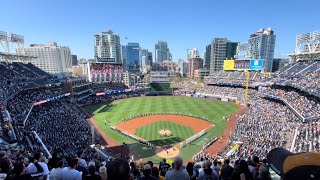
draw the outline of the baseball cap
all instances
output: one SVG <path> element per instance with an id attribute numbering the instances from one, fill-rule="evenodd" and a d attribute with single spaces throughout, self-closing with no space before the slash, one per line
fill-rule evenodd
<path id="1" fill-rule="evenodd" d="M 267 156 L 267 160 L 271 168 L 279 175 L 285 180 L 288 179 L 320 179 L 320 153 L 312 152 L 298 153 L 296 154 L 289 151 L 283 148 L 275 148 L 270 151 Z"/>

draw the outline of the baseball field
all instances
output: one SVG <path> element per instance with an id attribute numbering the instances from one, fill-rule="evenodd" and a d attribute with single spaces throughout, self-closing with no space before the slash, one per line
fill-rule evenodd
<path id="1" fill-rule="evenodd" d="M 187 160 L 202 149 L 203 145 L 213 137 L 220 137 L 229 122 L 225 119 L 240 108 L 234 104 L 204 99 L 179 96 L 162 96 L 160 97 L 147 97 L 131 98 L 114 101 L 108 104 L 102 104 L 85 107 L 84 109 L 93 115 L 93 122 L 99 131 L 104 133 L 106 137 L 116 143 L 111 143 L 109 147 L 118 144 L 119 147 L 124 143 L 128 144 L 130 154 L 133 154 L 135 159 L 147 159 L 158 163 L 162 157 L 160 152 L 145 145 L 119 132 L 119 131 L 128 133 L 140 139 L 146 140 L 159 148 L 166 147 L 174 147 L 172 153 L 180 155 L 183 159 Z M 192 144 L 179 148 L 178 144 L 195 134 L 204 130 L 207 132 L 204 135 L 192 142 Z M 173 111 L 175 113 L 183 113 L 183 115 L 172 115 Z M 151 115 L 149 113 L 160 113 L 162 114 Z M 110 126 L 116 128 L 118 131 L 113 130 Z M 202 118 L 196 118 L 195 116 L 204 117 Z M 139 117 L 133 117 L 139 114 Z M 141 114 L 147 114 L 144 116 Z M 165 151 L 167 155 L 169 153 Z"/>

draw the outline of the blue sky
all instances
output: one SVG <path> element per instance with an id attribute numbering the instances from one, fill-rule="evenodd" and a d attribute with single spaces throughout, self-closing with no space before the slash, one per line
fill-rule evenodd
<path id="1" fill-rule="evenodd" d="M 235 42 L 246 42 L 250 34 L 255 32 L 262 27 L 272 27 L 277 35 L 275 58 L 294 52 L 295 44 L 295 35 L 312 31 L 320 30 L 319 12 L 320 0 L 291 1 L 287 0 L 270 0 L 266 1 L 252 0 L 193 0 L 163 0 L 159 1 L 149 0 L 93 0 L 89 1 L 83 0 L 1 0 L 0 31 L 4 31 L 24 35 L 26 45 L 33 43 L 44 43 L 54 41 L 61 45 L 69 46 L 73 54 L 77 54 L 79 58 L 93 58 L 93 35 L 105 29 L 109 28 L 120 35 L 122 44 L 129 42 L 138 42 L 142 48 L 146 48 L 154 52 L 154 44 L 159 40 L 167 41 L 174 60 L 179 58 L 186 59 L 187 49 L 198 48 L 201 54 L 214 37 L 226 37 Z"/>

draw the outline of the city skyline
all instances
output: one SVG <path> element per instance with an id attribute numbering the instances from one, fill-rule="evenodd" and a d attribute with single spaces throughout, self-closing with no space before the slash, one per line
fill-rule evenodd
<path id="1" fill-rule="evenodd" d="M 256 3 L 252 0 L 246 3 L 233 1 L 231 7 L 229 3 L 205 1 L 196 4 L 166 1 L 170 2 L 170 6 L 165 6 L 166 3 L 154 5 L 143 0 L 138 2 L 124 1 L 120 2 L 114 1 L 81 2 L 71 1 L 60 3 L 56 2 L 48 2 L 44 3 L 36 0 L 31 2 L 12 1 L 4 0 L 2 4 L 5 7 L 15 6 L 15 14 L 9 17 L 3 16 L 1 18 L 0 30 L 22 35 L 25 36 L 25 46 L 38 43 L 45 44 L 49 42 L 56 42 L 61 45 L 70 47 L 72 54 L 78 55 L 78 58 L 94 58 L 94 34 L 109 29 L 120 35 L 121 44 L 124 45 L 130 42 L 136 42 L 140 44 L 141 48 L 147 49 L 151 52 L 154 52 L 154 46 L 158 40 L 167 42 L 174 61 L 181 59 L 186 60 L 187 54 L 187 49 L 196 48 L 201 52 L 205 51 L 205 47 L 209 44 L 213 38 L 227 38 L 234 42 L 246 42 L 251 33 L 262 27 L 266 28 L 270 27 L 277 33 L 277 38 L 274 57 L 281 57 L 294 51 L 296 35 L 311 31 L 318 30 L 320 26 L 316 18 L 317 16 L 316 9 L 320 6 L 320 2 L 314 0 L 309 2 L 313 4 L 308 10 L 308 14 L 301 12 L 299 16 L 295 15 L 301 6 L 296 2 L 289 3 L 271 0 L 267 3 L 262 4 Z M 128 13 L 125 9 L 136 9 L 134 16 L 129 18 L 130 10 Z M 191 22 L 196 20 L 197 24 L 201 24 L 201 28 L 193 28 Z M 3 8 L 3 14 L 9 14 L 13 10 L 9 8 Z M 140 18 L 145 18 L 148 26 L 138 26 L 142 22 Z M 105 10 L 106 5 L 120 8 L 112 8 Z M 197 13 L 189 13 L 193 9 L 198 10 Z M 158 13 L 165 8 L 167 13 Z M 164 19 L 161 21 L 150 21 L 153 19 Z M 219 7 L 213 11 L 211 7 Z M 225 10 L 232 13 L 226 15 Z M 25 13 L 28 8 L 32 10 Z M 35 7 L 38 11 L 32 11 Z M 290 12 L 285 10 L 290 8 Z"/>

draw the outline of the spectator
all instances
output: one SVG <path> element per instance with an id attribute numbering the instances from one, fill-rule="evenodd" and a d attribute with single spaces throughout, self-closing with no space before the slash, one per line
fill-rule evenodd
<path id="1" fill-rule="evenodd" d="M 158 178 L 151 176 L 152 170 L 152 169 L 151 165 L 147 163 L 148 164 L 144 165 L 143 174 L 143 176 L 139 177 L 138 180 L 155 180 Z"/>
<path id="2" fill-rule="evenodd" d="M 14 165 L 13 175 L 12 175 L 10 179 L 13 180 L 32 180 L 32 178 L 30 174 L 26 174 L 25 169 L 26 171 L 26 168 L 24 164 L 25 163 L 20 162 L 20 163 Z"/>
<path id="3" fill-rule="evenodd" d="M 74 180 L 81 180 L 82 178 L 82 173 L 76 170 L 76 168 L 79 164 L 79 160 L 75 158 L 73 159 L 72 160 L 68 162 L 68 167 L 66 167 L 62 170 L 63 174 L 63 179 Z"/>
<path id="4" fill-rule="evenodd" d="M 2 173 L 6 173 L 8 177 L 9 177 L 11 173 L 12 165 L 11 160 L 6 156 L 6 152 L 4 151 L 0 151 L 0 168 Z"/>
<path id="5" fill-rule="evenodd" d="M 49 172 L 47 164 L 40 162 L 41 157 L 42 157 L 41 153 L 38 153 L 38 152 L 34 154 L 34 161 L 27 166 L 26 172 L 27 174 L 31 174 L 32 177 L 37 179 L 40 180 L 46 180 L 48 178 Z"/>
<path id="6" fill-rule="evenodd" d="M 57 152 L 53 152 L 55 153 L 52 153 L 52 157 L 49 159 L 48 164 L 48 168 L 51 172 L 51 169 L 53 169 L 55 165 L 56 166 L 57 165 L 60 160 L 61 162 L 61 158 L 59 158 Z"/>
<path id="7" fill-rule="evenodd" d="M 171 166 L 167 163 L 166 162 L 166 158 L 163 158 L 163 159 L 162 163 L 161 161 L 159 165 L 160 175 L 164 177 L 165 177 L 166 172 L 168 171 Z"/>
<path id="8" fill-rule="evenodd" d="M 221 180 L 230 180 L 232 179 L 232 175 L 234 170 L 234 168 L 229 165 L 230 161 L 229 159 L 225 159 L 224 162 L 224 164 L 221 169 Z"/>
<path id="9" fill-rule="evenodd" d="M 175 179 L 184 180 L 190 180 L 189 174 L 185 171 L 182 171 L 181 168 L 182 164 L 183 166 L 183 161 L 181 157 L 179 156 L 177 156 L 174 160 L 174 165 L 173 167 L 174 169 L 170 171 L 167 171 L 165 176 L 165 180 L 177 180 Z"/>
<path id="10" fill-rule="evenodd" d="M 102 180 L 106 180 L 107 179 L 107 175 L 106 168 L 105 166 L 101 166 L 99 169 L 99 173 L 101 177 Z"/>
<path id="11" fill-rule="evenodd" d="M 96 167 L 94 165 L 90 165 L 88 168 L 89 174 L 85 176 L 84 180 L 102 180 L 101 176 L 98 174 L 96 174 Z"/>
<path id="12" fill-rule="evenodd" d="M 152 174 L 150 174 L 158 180 L 164 180 L 164 177 L 160 175 L 159 174 L 159 169 L 157 167 L 153 167 L 152 170 Z"/>
<path id="13" fill-rule="evenodd" d="M 192 162 L 189 162 L 186 167 L 186 169 L 189 175 L 190 179 L 191 180 L 196 180 L 197 178 L 197 173 L 194 169 L 194 166 Z"/>
<path id="14" fill-rule="evenodd" d="M 127 161 L 123 159 L 114 159 L 109 163 L 107 165 L 107 179 L 110 180 L 128 180 L 130 177 L 130 169 L 129 165 Z"/>
<path id="15" fill-rule="evenodd" d="M 219 177 L 216 171 L 211 168 L 212 163 L 210 163 L 212 162 L 208 160 L 206 161 L 205 162 L 203 168 L 199 170 L 199 173 L 198 180 L 218 180 L 219 178 Z"/>
<path id="16" fill-rule="evenodd" d="M 248 164 L 245 160 L 241 160 L 240 162 L 239 171 L 241 180 L 252 180 L 254 179 L 252 175 L 249 170 L 248 165 Z"/>
<path id="17" fill-rule="evenodd" d="M 98 171 L 101 166 L 100 158 L 99 153 L 95 153 L 93 156 L 93 160 L 91 161 L 95 163 L 96 171 Z"/>
<path id="18" fill-rule="evenodd" d="M 50 174 L 49 179 L 52 180 L 63 180 L 63 174 L 62 169 L 63 171 L 62 167 L 63 169 L 63 161 L 61 160 L 58 162 L 54 162 L 57 164 L 52 164 L 52 168 L 53 167 L 51 171 L 50 170 Z"/>

